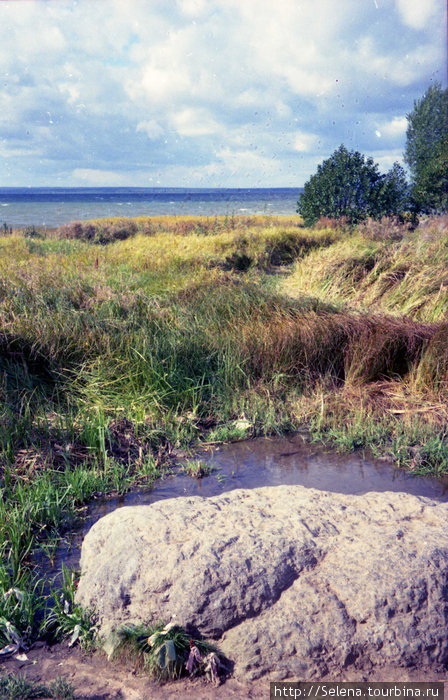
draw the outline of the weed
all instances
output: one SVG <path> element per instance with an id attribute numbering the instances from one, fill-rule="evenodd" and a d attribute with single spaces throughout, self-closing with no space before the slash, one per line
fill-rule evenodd
<path id="1" fill-rule="evenodd" d="M 205 476 L 209 475 L 213 472 L 215 468 L 213 465 L 198 459 L 194 460 L 189 460 L 185 465 L 183 469 L 185 473 L 193 478 L 199 479 Z"/>
<path id="2" fill-rule="evenodd" d="M 29 698 L 54 698 L 57 700 L 73 700 L 74 696 L 74 688 L 69 682 L 60 677 L 50 683 L 48 687 L 44 685 L 27 680 L 25 677 L 14 674 L 5 674 L 0 676 L 0 700 L 25 700 Z"/>
<path id="3" fill-rule="evenodd" d="M 43 685 L 34 683 L 21 676 L 9 674 L 0 676 L 0 700 L 24 700 L 28 698 L 35 698 L 48 697 L 48 689 Z"/>
<path id="4" fill-rule="evenodd" d="M 68 639 L 68 645 L 72 646 L 77 642 L 85 649 L 91 649 L 95 644 L 96 628 L 93 619 L 93 613 L 84 609 L 79 605 L 75 603 L 77 573 L 68 570 L 63 564 L 62 571 L 62 579 L 60 587 L 51 589 L 52 597 L 51 606 L 47 612 L 42 627 L 42 632 L 59 641 Z"/>
<path id="5" fill-rule="evenodd" d="M 209 442 L 221 443 L 237 441 L 241 440 L 247 437 L 247 428 L 233 425 L 221 425 L 212 430 L 208 433 L 207 440 Z"/>
<path id="6" fill-rule="evenodd" d="M 184 671 L 184 665 L 188 658 L 190 648 L 189 641 L 192 637 L 181 627 L 173 623 L 166 625 L 160 623 L 155 625 L 124 626 L 117 631 L 115 639 L 112 643 L 113 650 L 111 656 L 115 658 L 126 659 L 133 662 L 137 669 L 144 670 L 158 681 L 179 678 Z M 202 656 L 212 652 L 218 653 L 216 647 L 204 640 L 193 640 Z"/>
<path id="7" fill-rule="evenodd" d="M 56 679 L 49 684 L 50 697 L 54 698 L 58 700 L 74 700 L 74 689 L 71 683 L 61 677 L 57 677 Z"/>

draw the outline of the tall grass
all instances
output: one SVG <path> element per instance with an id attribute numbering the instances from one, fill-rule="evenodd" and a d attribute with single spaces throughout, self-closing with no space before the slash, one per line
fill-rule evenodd
<path id="1" fill-rule="evenodd" d="M 403 227 L 397 236 L 396 225 L 384 223 L 379 236 L 377 228 L 363 226 L 351 236 L 345 237 L 330 247 L 313 251 L 305 260 L 296 263 L 294 272 L 285 283 L 285 290 L 294 295 L 308 294 L 363 310 L 374 310 L 427 322 L 442 322 L 448 314 L 448 216 L 425 220 L 418 229 L 410 231 Z"/>

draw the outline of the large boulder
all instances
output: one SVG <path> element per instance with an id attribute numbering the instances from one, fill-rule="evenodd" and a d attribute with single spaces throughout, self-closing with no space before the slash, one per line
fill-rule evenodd
<path id="1" fill-rule="evenodd" d="M 176 498 L 146 506 L 124 507 L 100 519 L 83 540 L 78 602 L 97 611 L 104 636 L 123 623 L 176 620 L 180 625 L 196 628 L 203 636 L 217 640 L 223 652 L 235 662 L 234 673 L 238 678 L 255 678 L 267 672 L 274 679 L 293 677 L 307 680 L 338 672 L 350 666 L 367 670 L 384 666 L 401 667 L 417 665 L 440 670 L 448 663 L 448 505 L 402 493 L 372 493 L 356 496 L 323 492 L 298 486 L 281 486 L 229 492 L 214 498 Z"/>

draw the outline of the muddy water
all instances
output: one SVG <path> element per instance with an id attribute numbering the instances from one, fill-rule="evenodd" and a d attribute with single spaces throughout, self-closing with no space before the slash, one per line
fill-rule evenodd
<path id="1" fill-rule="evenodd" d="M 360 494 L 372 491 L 400 491 L 448 502 L 448 477 L 443 480 L 415 476 L 395 468 L 392 464 L 363 457 L 361 453 L 341 454 L 325 451 L 319 446 L 305 444 L 300 434 L 287 437 L 263 438 L 203 449 L 197 456 L 212 467 L 210 475 L 197 479 L 188 476 L 179 469 L 175 474 L 156 481 L 150 490 L 131 492 L 122 496 L 94 502 L 88 510 L 87 516 L 78 530 L 57 552 L 54 562 L 54 572 L 60 570 L 62 562 L 73 569 L 78 566 L 82 541 L 89 528 L 100 518 L 119 507 L 150 504 L 161 499 L 199 495 L 205 497 L 215 496 L 232 489 L 282 485 L 302 485 L 306 487 L 347 494 Z"/>

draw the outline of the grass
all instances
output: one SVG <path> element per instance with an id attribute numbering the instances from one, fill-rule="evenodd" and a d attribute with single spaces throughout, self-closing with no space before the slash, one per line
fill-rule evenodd
<path id="1" fill-rule="evenodd" d="M 313 438 L 346 450 L 368 447 L 417 473 L 447 474 L 448 310 L 448 226 L 445 218 L 430 219 L 413 231 L 386 221 L 350 230 L 325 220 L 315 230 L 304 229 L 299 219 L 219 217 L 215 219 L 163 217 L 89 222 L 50 232 L 8 232 L 0 238 L 0 547 L 0 645 L 10 644 L 15 634 L 25 646 L 42 633 L 56 637 L 89 634 L 90 624 L 79 611 L 59 609 L 55 591 L 51 613 L 46 605 L 41 573 L 33 563 L 33 553 L 41 547 L 51 563 L 59 536 L 78 519 L 83 505 L 96 493 L 123 492 L 137 483 L 149 483 L 169 465 L 174 450 L 201 442 L 221 442 L 307 427 Z"/>
<path id="2" fill-rule="evenodd" d="M 75 601 L 75 593 L 79 574 L 68 570 L 63 564 L 62 569 L 62 581 L 57 588 L 52 589 L 51 601 L 47 608 L 47 612 L 40 631 L 56 640 L 62 641 L 68 639 L 68 645 L 72 646 L 78 642 L 85 651 L 95 648 L 95 634 L 94 613 L 83 609 Z"/>
<path id="3" fill-rule="evenodd" d="M 29 681 L 25 677 L 15 674 L 5 674 L 0 676 L 0 700 L 25 700 L 29 698 L 53 698 L 57 700 L 73 700 L 74 696 L 74 690 L 71 684 L 61 677 L 59 677 L 53 681 L 47 686 Z"/>
<path id="4" fill-rule="evenodd" d="M 414 232 L 402 228 L 399 232 L 392 224 L 390 232 L 386 222 L 382 227 L 374 224 L 361 226 L 353 235 L 344 237 L 328 248 L 311 251 L 305 260 L 296 262 L 294 271 L 285 284 L 285 290 L 294 295 L 305 293 L 324 300 L 330 299 L 344 307 L 356 308 L 362 311 L 374 311 L 408 318 L 424 322 L 442 323 L 448 314 L 448 279 L 447 274 L 448 254 L 448 217 L 438 217 L 424 222 Z"/>
<path id="5" fill-rule="evenodd" d="M 213 465 L 198 459 L 194 460 L 188 460 L 184 467 L 184 472 L 189 476 L 193 478 L 199 479 L 203 477 L 211 474 L 215 469 Z"/>

